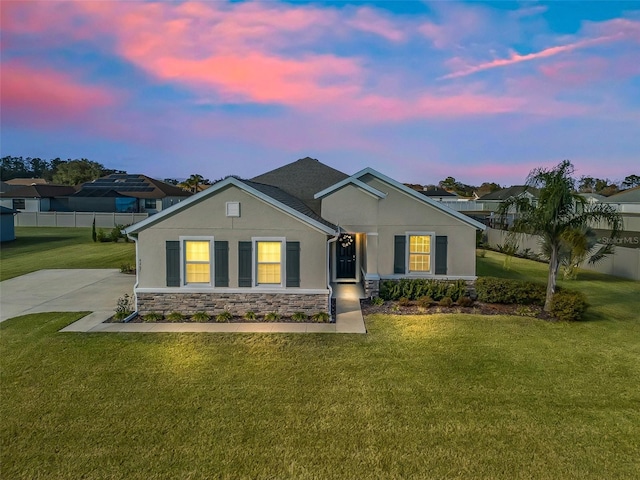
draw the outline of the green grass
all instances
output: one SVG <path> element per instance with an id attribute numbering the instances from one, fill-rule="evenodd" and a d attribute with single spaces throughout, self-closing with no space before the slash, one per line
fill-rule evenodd
<path id="1" fill-rule="evenodd" d="M 118 268 L 124 263 L 130 263 L 135 264 L 135 247 L 133 243 L 93 243 L 91 236 L 91 228 L 29 227 L 16 227 L 16 240 L 2 245 L 0 252 L 0 281 L 8 279 L 42 269 L 65 268 Z"/>
<path id="2" fill-rule="evenodd" d="M 585 294 L 590 305 L 585 315 L 585 320 L 623 320 L 640 319 L 640 282 L 627 280 L 595 272 L 580 269 L 577 280 L 563 280 L 560 272 L 559 274 L 558 285 L 565 288 L 580 291 Z M 510 261 L 510 269 L 503 268 L 505 255 L 487 250 L 485 258 L 477 258 L 477 275 L 482 276 L 490 276 L 537 281 L 546 285 L 548 272 L 548 264 L 514 257 Z"/>
<path id="3" fill-rule="evenodd" d="M 585 292 L 592 304 L 589 321 L 571 323 L 543 321 L 525 317 L 462 315 L 400 316 L 377 315 L 367 318 L 368 335 L 290 334 L 111 334 L 57 333 L 61 328 L 81 317 L 83 313 L 44 313 L 15 318 L 0 324 L 0 461 L 2 478 L 20 479 L 311 478 L 348 478 L 627 479 L 638 478 L 640 434 L 640 335 L 638 283 L 591 273 L 581 273 L 580 280 L 564 285 Z M 511 271 L 502 269 L 503 256 L 491 252 L 477 262 L 479 274 L 545 280 L 546 265 L 513 258 Z"/>

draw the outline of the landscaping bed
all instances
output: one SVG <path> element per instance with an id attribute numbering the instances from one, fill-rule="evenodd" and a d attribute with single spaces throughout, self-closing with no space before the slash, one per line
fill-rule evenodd
<path id="1" fill-rule="evenodd" d="M 448 307 L 440 305 L 436 303 L 428 306 L 421 306 L 418 301 L 401 302 L 399 301 L 385 301 L 384 303 L 376 305 L 369 299 L 361 299 L 361 305 L 363 316 L 378 314 L 393 315 L 422 315 L 445 314 L 464 314 L 487 315 L 511 315 L 535 318 L 553 321 L 557 319 L 548 313 L 543 311 L 541 306 L 533 305 L 519 305 L 497 304 L 479 302 L 475 302 L 470 306 L 462 306 L 455 304 Z"/>

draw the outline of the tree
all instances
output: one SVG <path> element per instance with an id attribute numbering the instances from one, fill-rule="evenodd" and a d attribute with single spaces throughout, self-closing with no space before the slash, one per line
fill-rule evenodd
<path id="1" fill-rule="evenodd" d="M 200 185 L 209 185 L 210 181 L 199 174 L 193 174 L 187 179 L 178 185 L 183 189 L 188 190 L 194 193 L 198 193 Z"/>
<path id="2" fill-rule="evenodd" d="M 623 188 L 632 188 L 640 186 L 640 176 L 636 175 L 630 175 L 626 177 L 622 183 Z"/>
<path id="3" fill-rule="evenodd" d="M 84 159 L 77 160 L 71 160 L 58 164 L 53 177 L 53 182 L 65 185 L 77 185 L 94 180 L 104 175 L 104 167 L 102 164 Z"/>
<path id="4" fill-rule="evenodd" d="M 578 188 L 580 192 L 587 193 L 594 193 L 595 189 L 596 179 L 592 177 L 588 176 L 581 176 L 578 183 Z"/>
<path id="5" fill-rule="evenodd" d="M 553 297 L 556 289 L 557 275 L 561 259 L 561 250 L 571 248 L 590 225 L 605 224 L 611 228 L 611 238 L 616 238 L 622 228 L 622 220 L 620 215 L 611 205 L 604 203 L 588 204 L 585 199 L 574 191 L 575 180 L 571 177 L 575 169 L 569 160 L 565 160 L 552 169 L 537 168 L 531 171 L 526 182 L 527 186 L 541 189 L 535 206 L 526 196 L 519 196 L 508 200 L 501 205 L 499 214 L 503 219 L 512 208 L 516 213 L 509 235 L 526 234 L 537 235 L 541 237 L 543 251 L 549 259 L 548 278 L 544 311 L 550 311 Z M 593 252 L 589 252 L 589 263 L 595 263 L 613 251 L 613 241 Z"/>

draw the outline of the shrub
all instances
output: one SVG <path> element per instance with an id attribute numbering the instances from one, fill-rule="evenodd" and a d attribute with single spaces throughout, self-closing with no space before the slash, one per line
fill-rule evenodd
<path id="1" fill-rule="evenodd" d="M 233 315 L 230 311 L 226 310 L 224 310 L 224 311 L 218 314 L 215 318 L 216 322 L 227 322 L 233 319 Z"/>
<path id="2" fill-rule="evenodd" d="M 127 294 L 126 294 L 118 299 L 114 317 L 117 320 L 123 320 L 133 313 L 133 308 L 132 301 L 131 297 Z"/>
<path id="3" fill-rule="evenodd" d="M 291 317 L 292 320 L 298 322 L 304 322 L 308 320 L 308 316 L 306 313 L 302 312 L 298 311 L 300 312 L 295 312 Z"/>
<path id="4" fill-rule="evenodd" d="M 481 258 L 485 258 L 486 254 L 486 249 L 484 248 L 480 249 L 477 249 L 476 251 L 477 257 Z"/>
<path id="5" fill-rule="evenodd" d="M 198 322 L 207 322 L 211 319 L 210 315 L 203 311 L 199 311 L 199 312 L 194 313 L 191 318 L 193 321 Z"/>
<path id="6" fill-rule="evenodd" d="M 464 307 L 470 307 L 472 306 L 474 302 L 473 299 L 467 296 L 463 296 L 465 297 L 460 297 L 457 302 L 459 306 Z"/>
<path id="7" fill-rule="evenodd" d="M 164 318 L 162 314 L 155 312 L 151 312 L 149 313 L 144 315 L 142 318 L 144 322 L 156 322 L 161 320 Z"/>
<path id="8" fill-rule="evenodd" d="M 546 286 L 542 284 L 533 282 L 489 277 L 481 277 L 476 282 L 475 286 L 478 300 L 487 303 L 516 304 L 523 304 L 544 305 L 546 293 Z"/>
<path id="9" fill-rule="evenodd" d="M 427 295 L 425 295 L 418 298 L 417 303 L 418 301 L 418 306 L 422 308 L 429 308 L 434 301 L 433 298 Z"/>
<path id="10" fill-rule="evenodd" d="M 175 311 L 167 315 L 166 319 L 169 321 L 174 322 L 180 322 L 184 320 L 186 316 L 179 312 Z"/>
<path id="11" fill-rule="evenodd" d="M 443 297 L 438 303 L 439 306 L 448 308 L 452 306 L 453 306 L 454 302 L 452 298 L 450 297 Z"/>
<path id="12" fill-rule="evenodd" d="M 120 272 L 122 273 L 129 274 L 136 273 L 136 271 L 135 264 L 128 262 L 129 263 L 124 263 L 120 265 Z"/>
<path id="13" fill-rule="evenodd" d="M 330 314 L 324 311 L 319 311 L 312 315 L 312 319 L 314 322 L 323 323 L 329 322 L 330 318 Z"/>
<path id="14" fill-rule="evenodd" d="M 406 297 L 410 300 L 416 300 L 423 296 L 429 296 L 437 301 L 445 297 L 451 297 L 454 301 L 466 294 L 466 282 L 462 280 L 451 281 L 447 280 L 423 279 L 403 279 L 399 280 L 386 280 L 380 283 L 380 297 L 384 300 L 398 300 L 402 297 Z"/>
<path id="15" fill-rule="evenodd" d="M 97 230 L 96 237 L 97 241 L 100 242 L 107 242 L 111 241 L 110 237 L 108 236 L 102 228 L 100 228 Z"/>
<path id="16" fill-rule="evenodd" d="M 384 300 L 380 297 L 375 297 L 371 298 L 371 304 L 374 305 L 379 306 L 384 304 Z"/>
<path id="17" fill-rule="evenodd" d="M 582 317 L 588 306 L 584 294 L 576 291 L 557 291 L 553 297 L 551 307 L 551 312 L 558 320 L 567 321 L 577 321 L 582 319 Z"/>
<path id="18" fill-rule="evenodd" d="M 257 316 L 255 312 L 253 311 L 247 311 L 244 315 L 243 317 L 245 320 L 254 321 L 257 319 Z"/>
<path id="19" fill-rule="evenodd" d="M 270 312 L 265 315 L 265 320 L 269 322 L 275 322 L 280 320 L 281 319 L 281 315 L 277 312 Z"/>
<path id="20" fill-rule="evenodd" d="M 405 297 L 402 297 L 398 300 L 398 304 L 401 306 L 406 307 L 410 305 L 410 301 L 409 298 Z"/>

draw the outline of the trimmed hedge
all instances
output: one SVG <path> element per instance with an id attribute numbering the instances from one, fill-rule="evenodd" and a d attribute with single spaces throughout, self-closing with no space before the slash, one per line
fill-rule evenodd
<path id="1" fill-rule="evenodd" d="M 399 280 L 385 280 L 381 282 L 379 297 L 386 301 L 391 300 L 398 300 L 403 297 L 409 300 L 416 300 L 422 297 L 429 297 L 437 302 L 443 298 L 449 297 L 455 302 L 461 297 L 465 296 L 467 288 L 466 281 L 462 280 L 449 281 L 445 280 L 425 279 L 403 279 Z"/>
<path id="2" fill-rule="evenodd" d="M 551 312 L 558 320 L 569 321 L 578 321 L 582 319 L 582 317 L 588 306 L 585 296 L 582 292 L 574 291 L 566 291 L 557 291 L 553 297 L 551 307 Z"/>
<path id="3" fill-rule="evenodd" d="M 476 280 L 475 286 L 478 300 L 487 303 L 513 304 L 534 305 L 544 305 L 546 294 L 546 286 L 540 283 L 491 277 L 481 277 Z"/>

